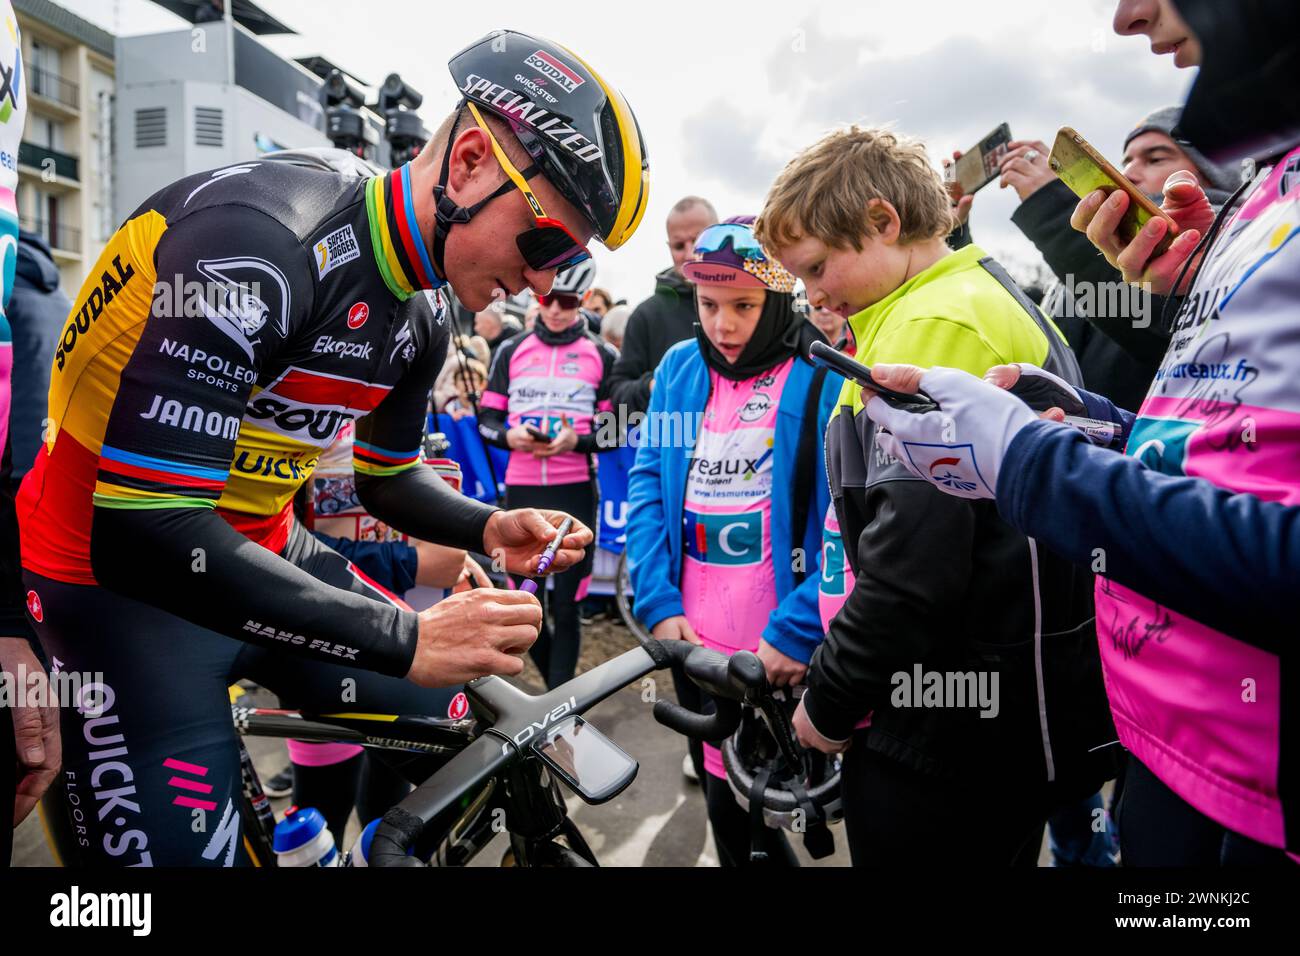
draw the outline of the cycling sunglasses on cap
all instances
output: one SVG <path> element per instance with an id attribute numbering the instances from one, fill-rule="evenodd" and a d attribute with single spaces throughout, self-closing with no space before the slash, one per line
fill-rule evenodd
<path id="1" fill-rule="evenodd" d="M 694 247 L 695 254 L 707 254 L 722 251 L 729 241 L 732 249 L 737 255 L 743 258 L 766 260 L 768 256 L 756 238 L 750 226 L 737 223 L 711 225 L 697 237 Z"/>
<path id="2" fill-rule="evenodd" d="M 565 293 L 555 293 L 551 294 L 538 295 L 537 300 L 543 308 L 547 307 L 553 302 L 557 304 L 561 309 L 566 310 L 577 309 L 581 303 L 581 296 Z"/>
<path id="3" fill-rule="evenodd" d="M 534 227 L 518 234 L 516 240 L 519 251 L 530 268 L 536 271 L 562 270 L 592 257 L 586 245 L 577 239 L 561 221 L 547 216 L 541 204 L 527 183 L 527 179 L 541 171 L 536 166 L 530 167 L 526 175 L 520 172 L 509 159 L 482 117 L 474 103 L 468 101 L 467 105 L 476 122 L 489 138 L 495 157 L 513 184 L 522 192 L 532 211 L 536 223 Z M 508 190 L 510 184 L 503 184 L 502 190 Z"/>

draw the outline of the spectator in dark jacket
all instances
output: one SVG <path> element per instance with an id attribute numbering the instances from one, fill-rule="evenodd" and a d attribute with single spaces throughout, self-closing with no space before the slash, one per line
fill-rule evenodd
<path id="1" fill-rule="evenodd" d="M 13 471 L 12 480 L 15 487 L 30 468 L 43 439 L 52 359 L 59 334 L 72 309 L 72 303 L 60 288 L 60 276 L 45 238 L 26 231 L 20 231 L 13 293 L 8 309 L 13 341 L 12 402 L 10 414 Z"/>
<path id="2" fill-rule="evenodd" d="M 1002 159 L 1000 185 L 1013 187 L 1022 201 L 1010 218 L 1026 237 L 1033 242 L 1059 281 L 1046 288 L 1041 306 L 1052 316 L 1075 350 L 1086 387 L 1107 396 L 1124 408 L 1139 408 L 1168 345 L 1169 330 L 1162 327 L 1149 297 L 1122 284 L 1122 276 L 1106 262 L 1084 235 L 1070 228 L 1070 218 L 1080 199 L 1052 172 L 1047 163 L 1050 148 L 1042 141 L 1013 141 L 1007 156 Z M 1236 170 L 1214 165 L 1187 144 L 1173 140 L 1172 133 L 1181 112 L 1178 107 L 1163 107 L 1146 116 L 1126 135 L 1120 167 L 1127 177 L 1159 204 L 1164 180 L 1181 168 L 1193 172 L 1216 208 L 1224 202 L 1240 180 Z M 960 236 L 949 240 L 956 247 L 972 241 L 964 224 Z M 969 204 L 958 210 L 959 216 L 969 211 Z"/>
<path id="3" fill-rule="evenodd" d="M 697 316 L 692 285 L 682 276 L 681 266 L 691 255 L 696 238 L 704 229 L 718 221 L 716 210 L 707 200 L 689 195 L 675 204 L 667 220 L 666 228 L 673 265 L 656 276 L 656 287 L 653 295 L 638 305 L 628 320 L 620 356 L 611 373 L 610 396 L 614 407 L 625 406 L 627 415 L 636 411 L 645 412 L 648 407 L 654 372 L 666 351 L 676 343 L 693 337 Z"/>

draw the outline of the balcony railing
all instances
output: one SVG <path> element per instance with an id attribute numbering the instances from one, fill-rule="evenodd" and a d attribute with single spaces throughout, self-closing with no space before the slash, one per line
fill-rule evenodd
<path id="1" fill-rule="evenodd" d="M 52 167 L 58 176 L 73 180 L 79 180 L 78 157 L 22 140 L 19 147 L 18 160 L 21 165 L 26 165 L 43 171 L 49 167 L 47 160 L 52 161 Z"/>
<path id="2" fill-rule="evenodd" d="M 40 67 L 30 67 L 26 72 L 29 92 L 57 102 L 74 109 L 79 108 L 79 87 L 56 73 Z"/>
<path id="3" fill-rule="evenodd" d="M 48 220 L 29 216 L 20 216 L 20 224 L 23 229 L 37 234 L 45 238 L 53 249 L 76 253 L 81 253 L 81 239 L 79 230 L 56 223 L 52 224 Z"/>

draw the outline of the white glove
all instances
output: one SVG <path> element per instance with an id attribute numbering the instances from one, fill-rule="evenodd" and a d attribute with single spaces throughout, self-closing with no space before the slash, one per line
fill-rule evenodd
<path id="1" fill-rule="evenodd" d="M 939 410 L 918 414 L 897 409 L 875 396 L 864 407 L 869 417 L 892 435 L 877 429 L 876 440 L 882 450 L 898 459 L 909 471 L 950 495 L 967 498 L 995 498 L 999 469 L 1012 440 L 1023 427 L 1039 419 L 1035 412 L 1019 398 L 964 371 L 935 366 L 921 376 L 920 387 L 940 404 Z"/>

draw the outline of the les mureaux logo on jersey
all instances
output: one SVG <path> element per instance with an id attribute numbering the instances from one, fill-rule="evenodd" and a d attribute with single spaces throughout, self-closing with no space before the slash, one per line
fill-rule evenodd
<path id="1" fill-rule="evenodd" d="M 348 224 L 322 238 L 314 247 L 317 262 L 318 278 L 323 278 L 336 268 L 356 259 L 361 255 L 352 225 Z"/>

